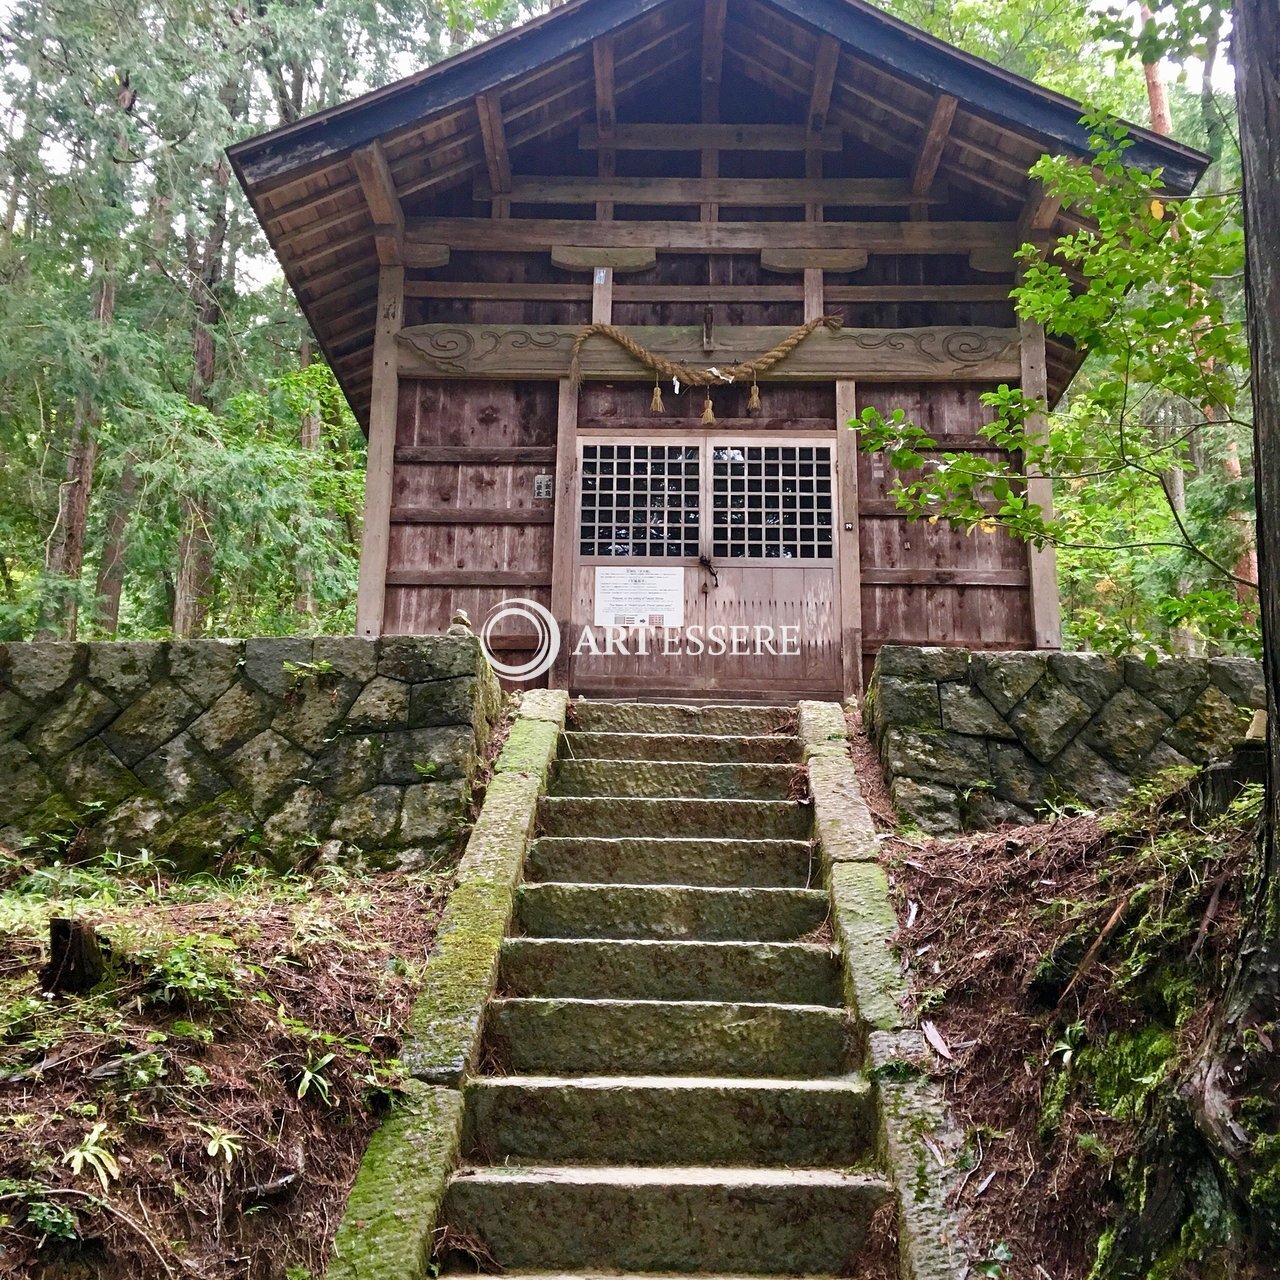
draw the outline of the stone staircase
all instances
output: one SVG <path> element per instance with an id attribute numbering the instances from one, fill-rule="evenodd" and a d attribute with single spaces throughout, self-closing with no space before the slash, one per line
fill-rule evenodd
<path id="1" fill-rule="evenodd" d="M 445 1269 L 529 1274 L 624 1273 L 859 1275 L 867 1272 L 868 1224 L 893 1191 L 875 1165 L 876 1103 L 851 1057 L 852 1029 L 841 1001 L 839 961 L 829 939 L 827 893 L 812 886 L 811 808 L 791 798 L 800 749 L 789 708 L 689 707 L 579 702 L 565 736 L 526 867 L 512 932 L 503 945 L 498 991 L 488 1010 L 482 1071 L 466 1084 L 462 1158 L 445 1195 L 438 1251 Z"/>

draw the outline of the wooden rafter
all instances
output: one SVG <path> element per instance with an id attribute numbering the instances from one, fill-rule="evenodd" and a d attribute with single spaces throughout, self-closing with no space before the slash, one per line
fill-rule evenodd
<path id="1" fill-rule="evenodd" d="M 1021 242 L 1031 241 L 1043 238 L 1043 234 L 1051 229 L 1062 207 L 1062 197 L 1050 196 L 1038 180 L 1033 180 L 1031 191 L 1018 220 L 1017 233 Z"/>
<path id="2" fill-rule="evenodd" d="M 702 120 L 710 124 L 719 120 L 719 96 L 722 74 L 724 51 L 724 40 L 727 11 L 727 0 L 704 0 L 702 35 L 701 75 L 702 93 Z"/>
<path id="3" fill-rule="evenodd" d="M 595 89 L 596 123 L 599 137 L 603 142 L 612 136 L 616 123 L 614 39 L 611 35 L 595 40 L 592 47 Z"/>
<path id="4" fill-rule="evenodd" d="M 374 234 L 379 262 L 386 267 L 403 263 L 404 226 L 405 222 L 401 204 L 385 153 L 380 142 L 376 141 L 367 147 L 356 150 L 352 155 L 352 162 L 357 174 L 367 207 L 374 223 Z"/>
<path id="5" fill-rule="evenodd" d="M 594 42 L 592 48 L 595 89 L 595 106 L 597 130 L 602 143 L 597 152 L 597 174 L 600 179 L 611 179 L 616 171 L 616 150 L 607 143 L 613 136 L 616 123 L 615 49 L 613 35 L 608 35 Z M 613 199 L 596 199 L 596 217 L 600 220 L 612 219 L 613 213 Z"/>
<path id="6" fill-rule="evenodd" d="M 819 42 L 815 58 L 813 83 L 809 103 L 805 157 L 805 174 L 807 179 L 818 180 L 822 178 L 824 165 L 821 141 L 824 132 L 840 54 L 840 43 L 830 36 L 824 36 Z M 823 268 L 815 265 L 805 267 L 803 276 L 804 286 L 803 316 L 807 323 L 825 312 Z M 807 222 L 818 223 L 824 221 L 825 211 L 820 199 L 806 203 L 805 216 Z"/>
<path id="7" fill-rule="evenodd" d="M 913 173 L 911 187 L 913 194 L 920 196 L 927 194 L 936 176 L 958 104 L 957 99 L 951 95 L 943 94 L 937 98 L 921 144 Z"/>
<path id="8" fill-rule="evenodd" d="M 495 93 L 490 92 L 476 95 L 475 104 L 481 132 L 487 169 L 491 187 L 495 193 L 505 194 L 510 190 L 512 177 L 504 125 L 499 101 Z"/>
<path id="9" fill-rule="evenodd" d="M 819 42 L 813 70 L 813 80 L 807 120 L 809 134 L 821 136 L 826 126 L 826 118 L 830 103 L 840 52 L 840 43 L 831 36 L 824 36 Z"/>

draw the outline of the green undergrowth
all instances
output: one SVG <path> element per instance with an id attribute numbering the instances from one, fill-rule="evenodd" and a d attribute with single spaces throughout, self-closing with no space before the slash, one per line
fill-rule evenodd
<path id="1" fill-rule="evenodd" d="M 447 866 L 405 876 L 326 867 L 301 875 L 240 866 L 226 875 L 181 878 L 155 858 L 110 856 L 81 864 L 23 862 L 0 851 L 0 1274 L 60 1279 L 257 1276 L 293 1280 L 318 1275 L 368 1134 L 403 1080 L 399 1043 L 453 874 Z M 102 979 L 84 994 L 48 992 L 42 981 L 52 916 L 91 924 L 106 961 Z"/>

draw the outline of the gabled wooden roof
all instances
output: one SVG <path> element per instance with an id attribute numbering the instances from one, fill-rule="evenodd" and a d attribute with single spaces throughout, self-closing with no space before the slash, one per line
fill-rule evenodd
<path id="1" fill-rule="evenodd" d="M 613 37 L 613 91 L 619 119 L 654 89 L 700 78 L 704 38 L 722 40 L 724 71 L 794 106 L 796 123 L 806 121 L 821 46 L 838 42 L 826 123 L 883 157 L 896 157 L 908 177 L 925 157 L 943 181 L 982 200 L 977 217 L 1006 217 L 1052 235 L 1082 224 L 1038 203 L 1026 170 L 1044 152 L 1088 155 L 1080 105 L 943 43 L 858 0 L 729 0 L 723 29 L 704 22 L 704 0 L 573 0 L 548 14 L 392 85 L 229 148 L 228 155 L 295 293 L 358 418 L 367 425 L 378 267 L 375 226 L 388 218 L 365 197 L 381 181 L 408 217 L 432 214 L 446 201 L 450 213 L 469 212 L 469 189 L 492 174 L 494 120 L 518 172 L 520 155 L 596 121 L 595 41 Z M 1171 192 L 1185 194 L 1210 162 L 1196 150 L 1133 126 L 1129 162 L 1162 170 Z M 1057 345 L 1050 350 L 1050 384 L 1056 399 L 1079 363 L 1073 351 Z M 377 141 L 387 164 L 374 181 L 357 170 Z"/>

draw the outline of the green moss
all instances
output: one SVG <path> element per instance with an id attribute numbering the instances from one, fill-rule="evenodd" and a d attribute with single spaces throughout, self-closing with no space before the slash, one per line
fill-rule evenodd
<path id="1" fill-rule="evenodd" d="M 1060 1125 L 1070 1091 L 1072 1078 L 1069 1070 L 1062 1070 L 1055 1074 L 1049 1081 L 1042 1093 L 1041 1112 L 1038 1128 L 1038 1132 L 1041 1142 L 1047 1146 L 1051 1143 Z"/>
<path id="2" fill-rule="evenodd" d="M 558 727 L 548 721 L 519 718 L 515 721 L 495 767 L 495 774 L 519 772 L 544 776 L 555 751 L 559 734 Z"/>
<path id="3" fill-rule="evenodd" d="M 514 896 L 541 793 L 561 728 L 553 721 L 520 717 L 516 720 L 500 756 L 481 811 L 471 835 L 441 924 L 436 950 L 427 964 L 422 988 L 407 1028 L 402 1058 L 412 1075 L 437 1084 L 455 1084 L 474 1062 L 479 1046 L 485 1007 L 493 991 L 501 946 L 513 909 Z"/>
<path id="4" fill-rule="evenodd" d="M 460 1144 L 463 1100 L 458 1091 L 430 1087 L 409 1080 L 402 1095 L 373 1136 L 363 1158 L 345 1213 L 335 1238 L 332 1258 L 326 1273 L 327 1280 L 424 1280 L 430 1273 L 432 1235 Z"/>
<path id="5" fill-rule="evenodd" d="M 1256 1171 L 1249 1192 L 1249 1204 L 1253 1212 L 1273 1235 L 1280 1235 L 1280 1135 L 1271 1133 L 1260 1135 L 1255 1139 L 1250 1157 Z M 1274 1116 L 1274 1102 L 1259 1099 L 1267 1108 L 1270 1115 Z"/>
<path id="6" fill-rule="evenodd" d="M 1077 1057 L 1080 1074 L 1088 1078 L 1099 1106 L 1118 1120 L 1135 1120 L 1141 1117 L 1147 1097 L 1163 1080 L 1177 1051 L 1177 1044 L 1173 1033 L 1161 1026 L 1149 1026 L 1135 1033 L 1114 1033 L 1098 1045 L 1081 1049 Z"/>

